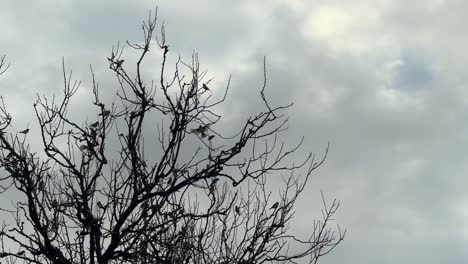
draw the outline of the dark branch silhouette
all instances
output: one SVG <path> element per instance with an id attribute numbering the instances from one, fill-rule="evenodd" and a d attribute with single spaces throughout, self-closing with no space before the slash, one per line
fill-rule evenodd
<path id="1" fill-rule="evenodd" d="M 277 142 L 277 134 L 286 129 L 287 119 L 283 114 L 289 106 L 271 106 L 266 99 L 266 68 L 264 62 L 264 82 L 259 94 L 264 106 L 262 111 L 248 117 L 234 136 L 226 135 L 222 128 L 222 116 L 215 111 L 225 100 L 230 86 L 230 78 L 219 100 L 214 99 L 214 91 L 220 90 L 207 79 L 207 72 L 201 70 L 196 53 L 188 64 L 179 58 L 171 75 L 167 74 L 167 58 L 169 51 L 163 25 L 158 37 L 154 36 L 156 28 L 156 13 L 150 14 L 148 20 L 143 23 L 144 40 L 140 43 L 127 43 L 128 47 L 140 54 L 135 66 L 124 60 L 123 47 L 116 45 L 108 58 L 109 67 L 116 75 L 119 85 L 115 101 L 110 105 L 103 102 L 94 73 L 91 68 L 94 98 L 92 102 L 97 111 L 96 115 L 83 124 L 68 117 L 70 101 L 79 88 L 80 82 L 74 81 L 63 65 L 64 92 L 60 100 L 38 96 L 34 107 L 40 131 L 27 128 L 15 132 L 11 125 L 12 119 L 2 99 L 0 106 L 0 143 L 1 193 L 15 192 L 22 194 L 11 209 L 3 208 L 3 212 L 12 214 L 12 222 L 5 221 L 0 232 L 0 257 L 6 262 L 80 264 L 135 263 L 291 263 L 302 261 L 313 263 L 336 247 L 345 237 L 339 228 L 329 228 L 340 203 L 333 201 L 329 206 L 323 198 L 323 217 L 311 223 L 308 235 L 292 234 L 290 227 L 296 201 L 305 188 L 311 173 L 324 162 L 329 147 L 318 161 L 311 153 L 302 160 L 289 163 L 302 142 L 290 149 Z M 143 62 L 150 52 L 156 52 L 161 49 L 161 69 L 158 83 L 148 83 L 143 76 Z M 273 175 L 282 176 L 283 191 L 276 196 L 268 188 L 268 182 Z M 44 153 L 33 153 L 25 140 L 33 135 L 40 135 Z M 159 118 L 156 137 L 147 133 Z M 0 75 L 8 68 L 3 56 L 0 62 Z M 118 145 L 118 153 L 111 149 Z"/>

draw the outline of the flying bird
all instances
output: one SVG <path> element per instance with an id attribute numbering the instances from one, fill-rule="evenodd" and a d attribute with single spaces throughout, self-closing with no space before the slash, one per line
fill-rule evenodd
<path id="1" fill-rule="evenodd" d="M 277 203 L 274 203 L 270 209 L 275 209 L 279 206 L 279 202 L 275 202 Z"/>
<path id="2" fill-rule="evenodd" d="M 26 129 L 19 132 L 19 133 L 23 134 L 27 134 L 30 130 L 28 128 Z"/>

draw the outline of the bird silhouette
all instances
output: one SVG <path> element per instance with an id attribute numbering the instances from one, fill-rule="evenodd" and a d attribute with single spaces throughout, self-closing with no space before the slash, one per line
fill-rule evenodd
<path id="1" fill-rule="evenodd" d="M 235 212 L 238 214 L 240 214 L 240 210 L 238 206 L 235 206 Z"/>
<path id="2" fill-rule="evenodd" d="M 198 134 L 199 134 L 203 137 L 206 137 L 207 136 L 206 132 L 207 132 L 211 124 L 209 124 L 202 126 L 203 125 L 199 125 L 199 127 L 195 129 L 191 129 L 191 132 Z"/>
<path id="3" fill-rule="evenodd" d="M 116 69 L 120 68 L 122 65 L 124 61 L 123 58 L 122 60 L 118 60 L 115 64 Z"/>
<path id="4" fill-rule="evenodd" d="M 275 209 L 279 206 L 279 202 L 275 202 L 277 203 L 274 203 L 270 209 Z"/>
<path id="5" fill-rule="evenodd" d="M 91 129 L 91 135 L 94 139 L 97 135 L 97 131 L 95 129 Z"/>
<path id="6" fill-rule="evenodd" d="M 97 205 L 100 209 L 106 209 L 107 206 L 101 205 L 103 204 L 99 201 L 98 200 Z"/>
<path id="7" fill-rule="evenodd" d="M 216 136 L 212 135 L 208 137 L 208 140 L 211 140 Z"/>
<path id="8" fill-rule="evenodd" d="M 107 116 L 110 115 L 111 111 L 110 113 L 110 110 L 105 110 L 104 112 L 99 115 L 103 116 Z"/>
<path id="9" fill-rule="evenodd" d="M 92 128 L 96 128 L 100 123 L 101 122 L 97 121 L 89 126 Z"/>
<path id="10" fill-rule="evenodd" d="M 204 90 L 209 91 L 210 90 L 205 83 L 204 85 L 203 83 L 202 87 Z"/>
<path id="11" fill-rule="evenodd" d="M 23 134 L 27 134 L 30 130 L 28 128 L 26 129 L 19 132 L 19 133 Z"/>
<path id="12" fill-rule="evenodd" d="M 80 148 L 80 150 L 84 151 L 85 150 L 89 150 L 89 147 L 86 145 L 82 145 L 78 148 Z"/>

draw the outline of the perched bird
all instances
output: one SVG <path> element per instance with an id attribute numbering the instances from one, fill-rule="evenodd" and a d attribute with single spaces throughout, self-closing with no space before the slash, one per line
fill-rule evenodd
<path id="1" fill-rule="evenodd" d="M 279 202 L 275 202 L 277 203 L 274 203 L 270 209 L 275 209 L 279 206 Z"/>
<path id="2" fill-rule="evenodd" d="M 204 90 L 209 91 L 210 90 L 205 83 L 204 85 L 203 83 L 202 87 Z"/>
<path id="3" fill-rule="evenodd" d="M 118 60 L 115 64 L 115 68 L 117 69 L 121 67 L 124 61 L 123 58 L 122 60 Z"/>
<path id="4" fill-rule="evenodd" d="M 240 210 L 238 206 L 235 206 L 235 212 L 238 214 L 240 214 Z"/>
<path id="5" fill-rule="evenodd" d="M 81 230 L 83 231 L 79 232 L 79 235 L 83 235 L 82 236 L 90 234 L 90 231 L 86 230 Z"/>
<path id="6" fill-rule="evenodd" d="M 98 200 L 97 205 L 100 209 L 106 209 L 106 206 L 102 205 L 103 204 L 99 201 Z"/>
<path id="7" fill-rule="evenodd" d="M 80 148 L 80 150 L 84 151 L 85 150 L 89 150 L 89 147 L 86 145 L 82 145 L 78 148 Z"/>
<path id="8" fill-rule="evenodd" d="M 27 134 L 29 131 L 28 127 L 27 129 L 20 131 L 19 133 L 23 134 Z"/>
<path id="9" fill-rule="evenodd" d="M 211 140 L 216 136 L 212 135 L 208 137 L 208 140 Z"/>
<path id="10" fill-rule="evenodd" d="M 96 128 L 100 123 L 101 122 L 97 121 L 89 126 L 92 128 Z"/>
<path id="11" fill-rule="evenodd" d="M 99 114 L 101 116 L 106 116 L 110 115 L 111 111 L 110 113 L 110 110 L 105 110 L 104 112 Z"/>
<path id="12" fill-rule="evenodd" d="M 209 124 L 202 126 L 203 125 L 199 125 L 199 127 L 195 129 L 191 129 L 191 132 L 198 134 L 199 134 L 203 137 L 206 137 L 206 133 L 208 130 L 211 124 Z"/>
<path id="13" fill-rule="evenodd" d="M 39 190 L 41 190 L 41 191 L 45 189 L 45 185 L 44 181 L 41 180 L 39 183 L 39 187 L 38 185 Z"/>
<path id="14" fill-rule="evenodd" d="M 219 180 L 218 178 L 214 178 L 211 183 L 210 182 L 209 189 L 210 193 L 214 192 L 216 188 L 216 185 Z"/>
<path id="15" fill-rule="evenodd" d="M 22 256 L 25 254 L 25 251 L 19 251 L 17 254 L 17 255 Z"/>

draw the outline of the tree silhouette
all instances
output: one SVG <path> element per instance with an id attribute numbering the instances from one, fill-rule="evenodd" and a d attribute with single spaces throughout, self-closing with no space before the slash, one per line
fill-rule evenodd
<path id="1" fill-rule="evenodd" d="M 92 69 L 93 91 L 96 114 L 90 121 L 73 121 L 68 114 L 70 101 L 80 86 L 80 82 L 72 81 L 63 64 L 64 93 L 61 100 L 38 97 L 34 107 L 40 130 L 13 132 L 12 119 L 2 98 L 0 106 L 0 165 L 2 170 L 1 185 L 3 195 L 13 192 L 21 194 L 12 209 L 3 208 L 3 212 L 10 212 L 14 219 L 9 222 L 5 220 L 0 232 L 0 257 L 9 264 L 20 260 L 26 263 L 99 263 L 295 263 L 300 260 L 313 263 L 336 247 L 345 237 L 339 228 L 328 228 L 339 205 L 337 201 L 328 206 L 323 198 L 323 218 L 311 222 L 309 236 L 291 234 L 289 223 L 293 216 L 295 203 L 305 187 L 311 173 L 324 162 L 328 148 L 322 158 L 316 161 L 311 153 L 301 161 L 289 164 L 291 155 L 300 147 L 301 143 L 289 149 L 278 143 L 277 134 L 286 129 L 287 119 L 283 113 L 290 105 L 275 107 L 269 104 L 265 96 L 266 72 L 264 63 L 264 83 L 259 92 L 264 110 L 247 118 L 236 135 L 230 136 L 223 132 L 221 115 L 217 114 L 216 107 L 225 101 L 229 88 L 230 78 L 219 100 L 213 99 L 214 87 L 200 68 L 197 55 L 193 55 L 190 64 L 179 59 L 171 76 L 167 77 L 167 57 L 169 52 L 163 25 L 159 36 L 155 37 L 156 12 L 143 23 L 144 41 L 136 44 L 127 42 L 127 46 L 140 54 L 134 73 L 130 74 L 130 64 L 123 59 L 123 48 L 119 45 L 113 48 L 108 62 L 120 85 L 113 104 L 105 104 L 99 94 L 100 90 Z M 161 69 L 158 83 L 149 83 L 143 79 L 142 65 L 144 60 L 152 49 L 161 51 Z M 267 183 L 273 175 L 281 176 L 284 187 L 275 199 Z M 32 152 L 25 139 L 35 133 L 41 137 L 43 153 Z M 159 119 L 156 136 L 145 133 Z M 3 56 L 0 65 L 0 74 L 6 70 L 7 65 Z M 115 154 L 109 146 L 120 146 Z"/>

